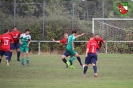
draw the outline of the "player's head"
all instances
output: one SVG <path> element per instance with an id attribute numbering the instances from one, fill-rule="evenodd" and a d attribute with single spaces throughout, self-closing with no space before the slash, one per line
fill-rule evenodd
<path id="1" fill-rule="evenodd" d="M 64 38 L 68 38 L 68 34 L 66 33 L 64 33 Z"/>
<path id="2" fill-rule="evenodd" d="M 9 33 L 9 29 L 5 29 L 4 32 L 5 33 Z"/>
<path id="3" fill-rule="evenodd" d="M 94 38 L 94 34 L 92 33 L 90 33 L 88 37 L 90 38 L 88 39 L 93 39 Z"/>
<path id="4" fill-rule="evenodd" d="M 13 31 L 17 31 L 17 26 L 13 26 Z"/>
<path id="5" fill-rule="evenodd" d="M 76 30 L 72 30 L 72 33 L 75 37 L 77 35 L 77 31 Z"/>
<path id="6" fill-rule="evenodd" d="M 30 32 L 30 30 L 29 29 L 25 29 L 25 33 L 27 36 Z"/>
<path id="7" fill-rule="evenodd" d="M 100 38 L 99 34 L 95 34 L 96 41 L 97 40 Z"/>

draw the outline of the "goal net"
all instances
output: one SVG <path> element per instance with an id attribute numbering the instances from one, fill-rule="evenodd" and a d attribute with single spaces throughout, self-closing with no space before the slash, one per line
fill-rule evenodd
<path id="1" fill-rule="evenodd" d="M 93 18 L 92 21 L 92 32 L 96 34 L 100 34 L 100 35 L 106 42 L 107 48 L 106 53 L 132 53 L 133 51 L 133 41 L 132 43 L 133 37 L 133 19 L 129 18 Z"/>

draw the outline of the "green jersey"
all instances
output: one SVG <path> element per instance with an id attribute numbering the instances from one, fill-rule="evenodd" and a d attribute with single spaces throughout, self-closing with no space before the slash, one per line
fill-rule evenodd
<path id="1" fill-rule="evenodd" d="M 22 44 L 19 46 L 23 47 L 27 47 L 28 46 L 28 42 L 31 38 L 31 36 L 30 35 L 26 35 L 24 32 L 23 34 L 21 34 L 19 39 L 21 40 Z"/>
<path id="2" fill-rule="evenodd" d="M 65 48 L 70 49 L 72 49 L 72 42 L 76 41 L 75 40 L 75 37 L 72 33 L 68 38 L 67 47 Z"/>

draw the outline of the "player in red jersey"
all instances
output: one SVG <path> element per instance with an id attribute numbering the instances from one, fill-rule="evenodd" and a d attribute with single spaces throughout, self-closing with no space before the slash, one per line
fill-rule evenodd
<path id="1" fill-rule="evenodd" d="M 68 38 L 68 34 L 66 33 L 64 33 L 64 38 L 63 38 L 60 40 L 55 41 L 53 38 L 53 42 L 60 43 L 64 44 L 66 48 Z M 69 61 L 70 61 L 70 66 L 69 67 L 73 69 L 74 68 L 75 68 L 72 64 L 74 63 L 72 63 L 75 59 L 75 57 L 73 56 L 69 56 L 71 57 Z M 66 56 L 66 58 L 69 54 L 70 53 L 66 52 L 61 56 L 64 57 L 62 56 Z M 68 65 L 64 62 L 65 63 L 67 68 L 68 68 Z M 62 59 L 63 59 L 64 58 L 62 58 Z"/>
<path id="2" fill-rule="evenodd" d="M 10 30 L 6 29 L 4 31 L 4 35 L 3 33 L 0 37 L 1 42 L 0 51 L 0 62 L 4 54 L 6 57 L 7 66 L 9 66 L 10 54 L 11 54 L 10 49 L 10 43 L 13 43 L 13 40 L 10 34 L 9 35 L 9 31 Z"/>
<path id="3" fill-rule="evenodd" d="M 94 40 L 94 34 L 92 33 L 89 35 L 90 39 L 87 43 L 86 52 L 86 54 L 85 58 L 86 56 L 85 62 L 83 74 L 83 78 L 85 76 L 88 68 L 88 64 L 92 64 L 94 72 L 94 77 L 97 77 L 97 68 L 96 64 L 97 60 L 97 51 L 96 50 L 98 46 L 97 42 Z"/>
<path id="4" fill-rule="evenodd" d="M 97 52 L 98 53 L 103 43 L 105 49 L 106 49 L 106 45 L 104 40 L 97 34 L 96 33 L 94 40 L 97 41 L 98 45 Z"/>
<path id="5" fill-rule="evenodd" d="M 19 32 L 16 26 L 14 26 L 12 32 L 11 30 L 10 34 L 12 37 L 14 41 L 14 43 L 11 43 L 11 47 L 9 48 L 11 48 L 11 52 L 13 52 L 14 49 L 18 50 L 17 51 L 17 61 L 20 61 L 19 56 L 20 58 L 20 46 L 19 39 L 21 32 L 20 34 L 20 30 Z M 12 53 L 11 55 L 12 58 Z"/>
<path id="6" fill-rule="evenodd" d="M 60 39 L 62 40 L 55 41 L 53 38 L 53 42 L 65 44 L 63 45 L 67 45 L 68 34 L 66 33 L 64 33 L 64 38 Z"/>

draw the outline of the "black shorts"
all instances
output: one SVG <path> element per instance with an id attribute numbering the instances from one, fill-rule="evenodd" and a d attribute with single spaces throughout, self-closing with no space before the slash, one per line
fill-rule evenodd
<path id="1" fill-rule="evenodd" d="M 10 56 L 10 51 L 4 51 L 0 50 L 0 56 L 6 55 L 4 56 Z"/>
<path id="2" fill-rule="evenodd" d="M 97 60 L 97 54 L 91 53 L 89 53 L 85 60 L 85 64 L 92 64 L 92 63 L 96 64 Z"/>

